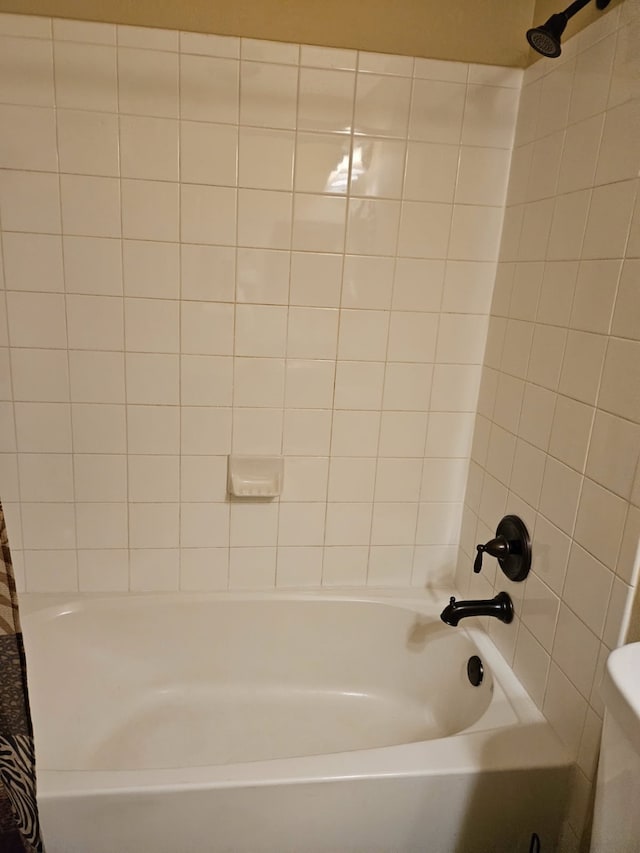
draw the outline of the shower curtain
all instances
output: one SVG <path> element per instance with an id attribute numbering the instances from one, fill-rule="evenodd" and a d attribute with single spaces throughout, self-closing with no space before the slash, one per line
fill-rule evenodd
<path id="1" fill-rule="evenodd" d="M 36 798 L 35 757 L 32 725 L 28 701 L 25 655 L 20 627 L 17 596 L 3 510 L 0 502 L 0 758 L 0 853 L 41 853 L 44 849 L 40 835 Z"/>

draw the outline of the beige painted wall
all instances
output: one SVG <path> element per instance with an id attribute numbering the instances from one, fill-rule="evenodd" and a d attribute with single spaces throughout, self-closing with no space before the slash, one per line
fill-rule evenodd
<path id="1" fill-rule="evenodd" d="M 294 0 L 0 0 L 0 11 L 131 24 L 270 39 L 436 58 L 512 66 L 528 65 L 530 52 L 524 35 L 533 17 L 534 0 L 415 0 Z"/>

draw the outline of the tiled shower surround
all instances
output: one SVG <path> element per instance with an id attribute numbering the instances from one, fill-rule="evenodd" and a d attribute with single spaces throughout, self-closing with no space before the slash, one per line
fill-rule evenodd
<path id="1" fill-rule="evenodd" d="M 461 538 L 461 554 L 457 582 L 462 593 L 482 597 L 507 588 L 515 600 L 516 625 L 491 624 L 489 630 L 507 660 L 577 760 L 576 785 L 563 851 L 575 850 L 588 811 L 603 715 L 599 686 L 606 656 L 624 639 L 625 615 L 638 580 L 640 523 L 640 241 L 640 4 L 634 0 L 608 14 L 566 45 L 560 60 L 538 62 L 524 74 L 502 242 L 491 316 Z M 525 584 L 510 584 L 490 560 L 479 577 L 468 572 L 478 542 L 487 541 L 504 511 L 523 515 L 534 538 L 534 569 Z"/>
<path id="2" fill-rule="evenodd" d="M 517 605 L 515 623 L 488 625 L 497 645 L 577 760 L 573 804 L 561 851 L 575 851 L 588 809 L 603 710 L 597 688 L 608 651 L 617 645 L 637 579 L 640 530 L 640 1 L 628 0 L 565 45 L 560 60 L 538 62 L 525 73 L 515 70 L 191 34 L 0 15 L 0 206 L 3 264 L 1 371 L 0 481 L 22 587 L 35 591 L 158 590 L 365 585 L 422 587 L 455 581 L 462 594 L 481 598 L 507 588 Z M 505 511 L 522 515 L 533 535 L 534 569 L 525 584 L 510 584 L 488 558 L 480 575 L 470 572 L 476 543 L 488 540 Z M 274 502 L 230 503 L 226 496 L 226 455 L 230 452 L 285 455 L 285 492 Z"/>
<path id="3" fill-rule="evenodd" d="M 517 70 L 159 30 L 4 15 L 0 17 L 0 210 L 4 277 L 2 343 L 2 490 L 16 562 L 27 591 L 149 590 L 372 585 L 413 586 L 452 581 L 522 74 Z M 226 496 L 226 457 L 229 453 L 285 455 L 285 485 L 280 501 L 231 503 Z"/>

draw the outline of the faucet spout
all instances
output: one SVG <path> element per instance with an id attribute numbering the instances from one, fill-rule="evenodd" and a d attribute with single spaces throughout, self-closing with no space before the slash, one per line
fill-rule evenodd
<path id="1" fill-rule="evenodd" d="M 457 626 L 461 619 L 474 616 L 492 616 L 507 624 L 513 620 L 513 604 L 509 595 L 505 592 L 500 592 L 493 599 L 483 600 L 458 601 L 452 596 L 449 603 L 441 613 L 441 618 L 447 625 Z"/>

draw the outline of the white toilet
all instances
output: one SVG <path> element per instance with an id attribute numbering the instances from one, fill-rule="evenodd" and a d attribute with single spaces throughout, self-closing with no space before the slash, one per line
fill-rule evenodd
<path id="1" fill-rule="evenodd" d="M 605 714 L 596 790 L 594 821 L 591 846 L 592 853 L 640 853 L 640 643 L 634 643 L 619 648 L 612 652 L 608 659 L 601 692 L 605 703 Z"/>

